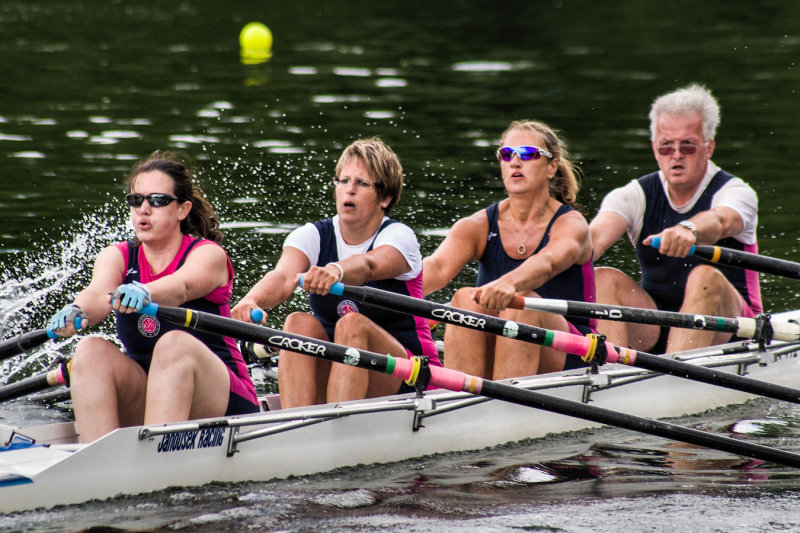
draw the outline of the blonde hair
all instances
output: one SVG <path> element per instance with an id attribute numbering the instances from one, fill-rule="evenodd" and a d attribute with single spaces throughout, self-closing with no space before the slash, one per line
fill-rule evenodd
<path id="1" fill-rule="evenodd" d="M 557 161 L 557 170 L 555 176 L 549 183 L 549 190 L 550 196 L 573 207 L 577 207 L 577 195 L 580 188 L 578 171 L 571 161 L 565 143 L 558 137 L 557 132 L 542 122 L 530 120 L 520 120 L 511 123 L 501 136 L 499 146 L 503 146 L 506 138 L 512 131 L 525 130 L 537 135 L 543 139 L 544 146 L 540 147 L 552 153 L 553 159 Z"/>

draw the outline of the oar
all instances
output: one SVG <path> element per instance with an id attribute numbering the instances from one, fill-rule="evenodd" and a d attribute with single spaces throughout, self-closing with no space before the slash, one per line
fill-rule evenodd
<path id="1" fill-rule="evenodd" d="M 61 385 L 69 385 L 68 377 L 70 362 L 64 361 L 56 368 L 0 387 L 0 401 L 10 400 Z"/>
<path id="2" fill-rule="evenodd" d="M 800 340 L 800 324 L 788 321 L 762 318 L 731 318 L 620 306 L 559 299 L 534 298 L 517 295 L 509 306 L 513 308 L 540 311 L 556 314 L 616 321 L 620 321 L 680 328 L 734 333 L 738 337 L 760 340 L 767 336 L 777 340 L 788 341 Z"/>
<path id="3" fill-rule="evenodd" d="M 588 361 L 596 359 L 600 362 L 620 363 L 741 391 L 800 404 L 800 390 L 748 378 L 712 369 L 613 345 L 609 342 L 599 343 L 597 337 L 585 337 L 565 332 L 550 330 L 507 320 L 484 314 L 452 307 L 387 291 L 364 286 L 355 287 L 336 283 L 330 290 L 331 294 L 343 295 L 370 304 L 421 317 L 433 318 L 442 322 L 535 344 L 551 347 L 556 350 L 577 355 Z M 604 362 L 602 355 L 605 350 Z"/>
<path id="4" fill-rule="evenodd" d="M 800 279 L 800 263 L 779 259 L 718 246 L 700 245 L 693 245 L 689 254 L 710 262 L 786 277 L 794 279 Z M 661 237 L 653 237 L 650 244 L 654 248 L 660 248 Z"/>
<path id="5" fill-rule="evenodd" d="M 31 349 L 42 344 L 48 340 L 58 338 L 55 334 L 45 329 L 40 329 L 21 334 L 1 342 L 0 343 L 0 361 L 4 360 Z"/>
<path id="6" fill-rule="evenodd" d="M 456 370 L 429 366 L 430 375 L 429 385 L 453 391 L 461 391 L 583 419 L 602 424 L 616 426 L 657 436 L 795 467 L 800 467 L 800 455 L 782 450 L 646 418 L 634 416 L 472 376 Z M 415 382 L 422 364 L 420 358 L 404 359 L 339 345 L 258 325 L 182 308 L 166 307 L 150 304 L 141 311 L 195 330 L 264 344 L 280 349 L 285 349 L 321 359 L 388 374 L 411 383 Z"/>
<path id="7" fill-rule="evenodd" d="M 31 349 L 44 343 L 49 339 L 56 339 L 61 338 L 55 332 L 45 329 L 38 329 L 27 333 L 20 334 L 4 341 L 0 342 L 0 361 L 4 360 Z M 82 321 L 81 317 L 76 316 L 74 320 L 74 324 L 76 331 L 81 329 Z"/>

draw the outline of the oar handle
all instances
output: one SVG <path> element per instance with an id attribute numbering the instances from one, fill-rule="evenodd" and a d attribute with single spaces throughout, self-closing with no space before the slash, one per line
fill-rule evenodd
<path id="1" fill-rule="evenodd" d="M 158 311 L 159 305 L 153 302 L 152 302 L 141 309 L 139 313 L 151 316 L 156 316 Z M 255 323 L 260 323 L 264 316 L 264 312 L 260 309 L 252 309 L 250 312 L 250 319 Z"/>
<path id="2" fill-rule="evenodd" d="M 334 295 L 339 296 L 343 295 L 343 293 L 345 286 L 342 282 L 337 282 L 332 285 L 328 293 Z M 299 282 L 300 287 L 302 288 L 304 280 L 304 275 L 301 274 Z"/>
<path id="3" fill-rule="evenodd" d="M 652 237 L 651 239 L 650 246 L 656 249 L 660 248 L 661 241 L 661 237 Z M 690 247 L 689 255 L 693 255 L 695 253 L 696 249 L 696 245 L 692 245 L 691 249 Z"/>

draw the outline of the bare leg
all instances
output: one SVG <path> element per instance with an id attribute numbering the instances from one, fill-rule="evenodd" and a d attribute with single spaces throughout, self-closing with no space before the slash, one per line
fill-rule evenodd
<path id="1" fill-rule="evenodd" d="M 279 388 L 282 408 L 306 406 L 325 402 L 325 393 L 332 362 L 285 350 L 281 350 L 279 356 Z M 330 340 L 320 322 L 312 315 L 302 312 L 295 312 L 288 316 L 284 324 L 284 331 L 322 340 Z"/>
<path id="2" fill-rule="evenodd" d="M 388 375 L 339 363 L 332 363 L 327 389 L 327 402 L 336 402 L 384 396 L 397 393 L 402 381 L 390 375 Z M 402 344 L 370 319 L 358 313 L 348 313 L 337 321 L 335 332 L 335 343 L 398 357 L 408 358 L 408 354 Z"/>
<path id="3" fill-rule="evenodd" d="M 227 367 L 218 356 L 197 338 L 186 332 L 173 330 L 163 335 L 155 346 L 148 378 L 147 396 L 145 414 L 145 424 L 156 424 L 212 417 L 223 416 L 227 409 L 230 390 L 230 375 Z"/>
<path id="4" fill-rule="evenodd" d="M 501 379 L 539 374 L 563 370 L 566 354 L 541 345 L 515 340 L 506 337 L 496 336 L 495 357 L 492 379 Z M 499 314 L 501 318 L 546 329 L 569 332 L 569 325 L 564 317 L 549 313 L 506 309 Z M 533 293 L 525 295 L 536 297 Z"/>
<path id="5" fill-rule="evenodd" d="M 617 269 L 606 267 L 599 267 L 595 269 L 596 291 L 596 299 L 598 303 L 649 309 L 656 309 L 657 307 L 651 297 L 632 279 Z M 614 321 L 599 320 L 597 328 L 599 333 L 605 335 L 608 341 L 619 346 L 632 348 L 641 351 L 648 351 L 657 343 L 661 328 L 657 326 Z"/>
<path id="6" fill-rule="evenodd" d="M 495 340 L 494 336 L 479 331 L 456 326 L 451 324 L 446 327 L 444 339 L 445 349 L 444 366 L 488 379 L 492 374 L 494 363 L 494 354 Z M 452 305 L 457 308 L 479 312 L 490 315 L 471 299 L 472 289 L 467 287 L 458 290 L 453 297 Z"/>
<path id="7" fill-rule="evenodd" d="M 718 269 L 707 265 L 699 265 L 692 270 L 687 280 L 684 301 L 680 312 L 685 313 L 727 317 L 731 318 L 740 316 L 742 311 L 742 302 L 740 294 Z M 672 328 L 670 332 L 667 348 L 668 353 L 718 344 L 728 341 L 732 335 L 727 333 L 699 330 Z"/>
<path id="8" fill-rule="evenodd" d="M 73 407 L 82 442 L 90 442 L 121 426 L 139 425 L 144 421 L 145 401 L 147 377 L 143 369 L 131 359 L 121 352 L 115 344 L 99 337 L 85 337 L 77 346 L 70 373 Z"/>

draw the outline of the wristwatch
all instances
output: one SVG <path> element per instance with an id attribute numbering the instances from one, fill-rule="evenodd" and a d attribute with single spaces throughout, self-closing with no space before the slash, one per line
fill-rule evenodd
<path id="1" fill-rule="evenodd" d="M 680 222 L 679 221 L 678 225 L 685 228 L 690 230 L 692 233 L 695 240 L 696 242 L 697 240 L 697 233 L 695 224 L 689 220 L 684 220 Z"/>

